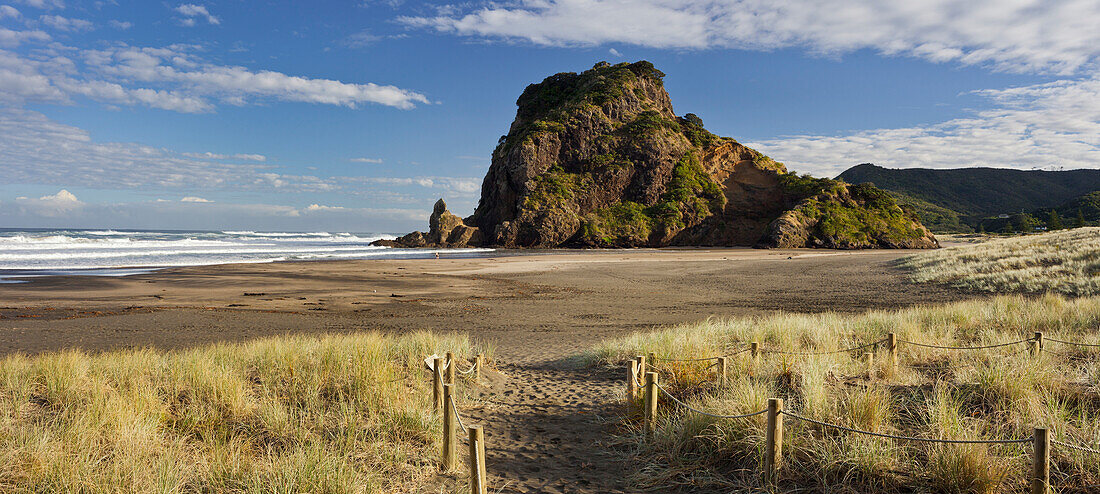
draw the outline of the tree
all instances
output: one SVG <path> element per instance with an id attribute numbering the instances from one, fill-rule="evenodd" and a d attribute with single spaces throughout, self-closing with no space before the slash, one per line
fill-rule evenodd
<path id="1" fill-rule="evenodd" d="M 687 122 L 695 126 L 700 127 L 704 127 L 702 119 L 693 113 L 686 113 L 683 117 Z"/>
<path id="2" fill-rule="evenodd" d="M 1085 226 L 1085 219 L 1083 213 L 1083 212 L 1079 207 L 1078 211 L 1077 218 L 1075 222 L 1075 228 L 1079 228 Z"/>
<path id="3" fill-rule="evenodd" d="M 1061 218 L 1059 214 L 1056 210 L 1051 210 L 1049 219 L 1047 225 L 1048 230 L 1059 230 L 1064 228 Z"/>
<path id="4" fill-rule="evenodd" d="M 1029 214 L 1020 212 L 1020 213 L 1012 215 L 1010 221 L 1014 229 L 1019 232 L 1028 233 L 1032 232 L 1039 223 L 1034 217 Z"/>

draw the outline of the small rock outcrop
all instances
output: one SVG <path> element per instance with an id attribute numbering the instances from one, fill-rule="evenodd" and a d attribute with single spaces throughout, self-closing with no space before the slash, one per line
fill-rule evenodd
<path id="1" fill-rule="evenodd" d="M 527 87 L 517 101 L 517 117 L 494 151 L 476 212 L 464 220 L 450 213 L 441 199 L 431 215 L 429 233 L 414 232 L 386 244 L 409 247 L 499 246 L 504 247 L 604 247 L 725 246 L 866 248 L 879 247 L 936 248 L 935 238 L 913 217 L 879 189 L 788 173 L 784 165 L 727 137 L 720 137 L 706 130 L 701 119 L 694 114 L 676 115 L 663 84 L 664 74 L 647 61 L 611 65 L 603 61 L 584 73 L 561 73 Z"/>
<path id="2" fill-rule="evenodd" d="M 479 228 L 467 226 L 460 217 L 456 216 L 448 210 L 445 201 L 441 198 L 435 204 L 432 213 L 429 218 L 429 232 L 425 233 L 416 231 L 392 240 L 381 240 L 374 242 L 374 245 L 415 248 L 424 247 L 464 247 L 481 245 L 484 241 Z"/>

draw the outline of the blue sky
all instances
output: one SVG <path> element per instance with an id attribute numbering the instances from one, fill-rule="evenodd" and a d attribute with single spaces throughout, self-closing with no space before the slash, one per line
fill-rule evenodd
<path id="1" fill-rule="evenodd" d="M 710 129 L 760 149 L 797 171 L 832 177 L 854 164 L 872 162 L 891 167 L 1094 168 L 1100 160 L 1099 2 L 1012 2 L 853 0 L 520 0 L 504 3 L 429 4 L 410 1 L 279 2 L 79 2 L 68 0 L 0 0 L 0 227 L 61 227 L 316 230 L 401 232 L 423 227 L 433 200 L 444 196 L 457 214 L 472 213 L 491 150 L 514 116 L 516 99 L 526 85 L 560 71 L 581 71 L 600 61 L 650 60 L 664 73 L 677 113 L 698 113 Z"/>

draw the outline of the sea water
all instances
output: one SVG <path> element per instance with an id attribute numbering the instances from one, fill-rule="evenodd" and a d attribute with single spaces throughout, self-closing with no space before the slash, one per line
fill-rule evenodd
<path id="1" fill-rule="evenodd" d="M 381 239 L 393 239 L 391 235 L 341 232 L 178 231 L 118 230 L 96 230 L 0 229 L 0 279 L 50 275 L 73 274 L 119 276 L 168 267 L 239 263 L 260 263 L 296 260 L 399 258 L 411 259 L 435 257 L 437 253 L 450 257 L 480 257 L 492 249 L 405 249 L 371 246 L 371 242 Z"/>

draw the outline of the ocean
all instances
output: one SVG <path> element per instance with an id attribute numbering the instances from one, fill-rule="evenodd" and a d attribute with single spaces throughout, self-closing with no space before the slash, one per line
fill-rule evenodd
<path id="1" fill-rule="evenodd" d="M 192 266 L 232 263 L 260 263 L 297 260 L 404 258 L 409 259 L 434 257 L 437 253 L 449 257 L 481 257 L 493 249 L 405 249 L 371 246 L 372 241 L 394 237 L 384 234 L 313 232 L 196 231 L 107 230 L 51 229 L 0 229 L 0 280 L 10 282 L 14 278 L 69 274 L 111 276 L 128 275 L 167 267 Z"/>

